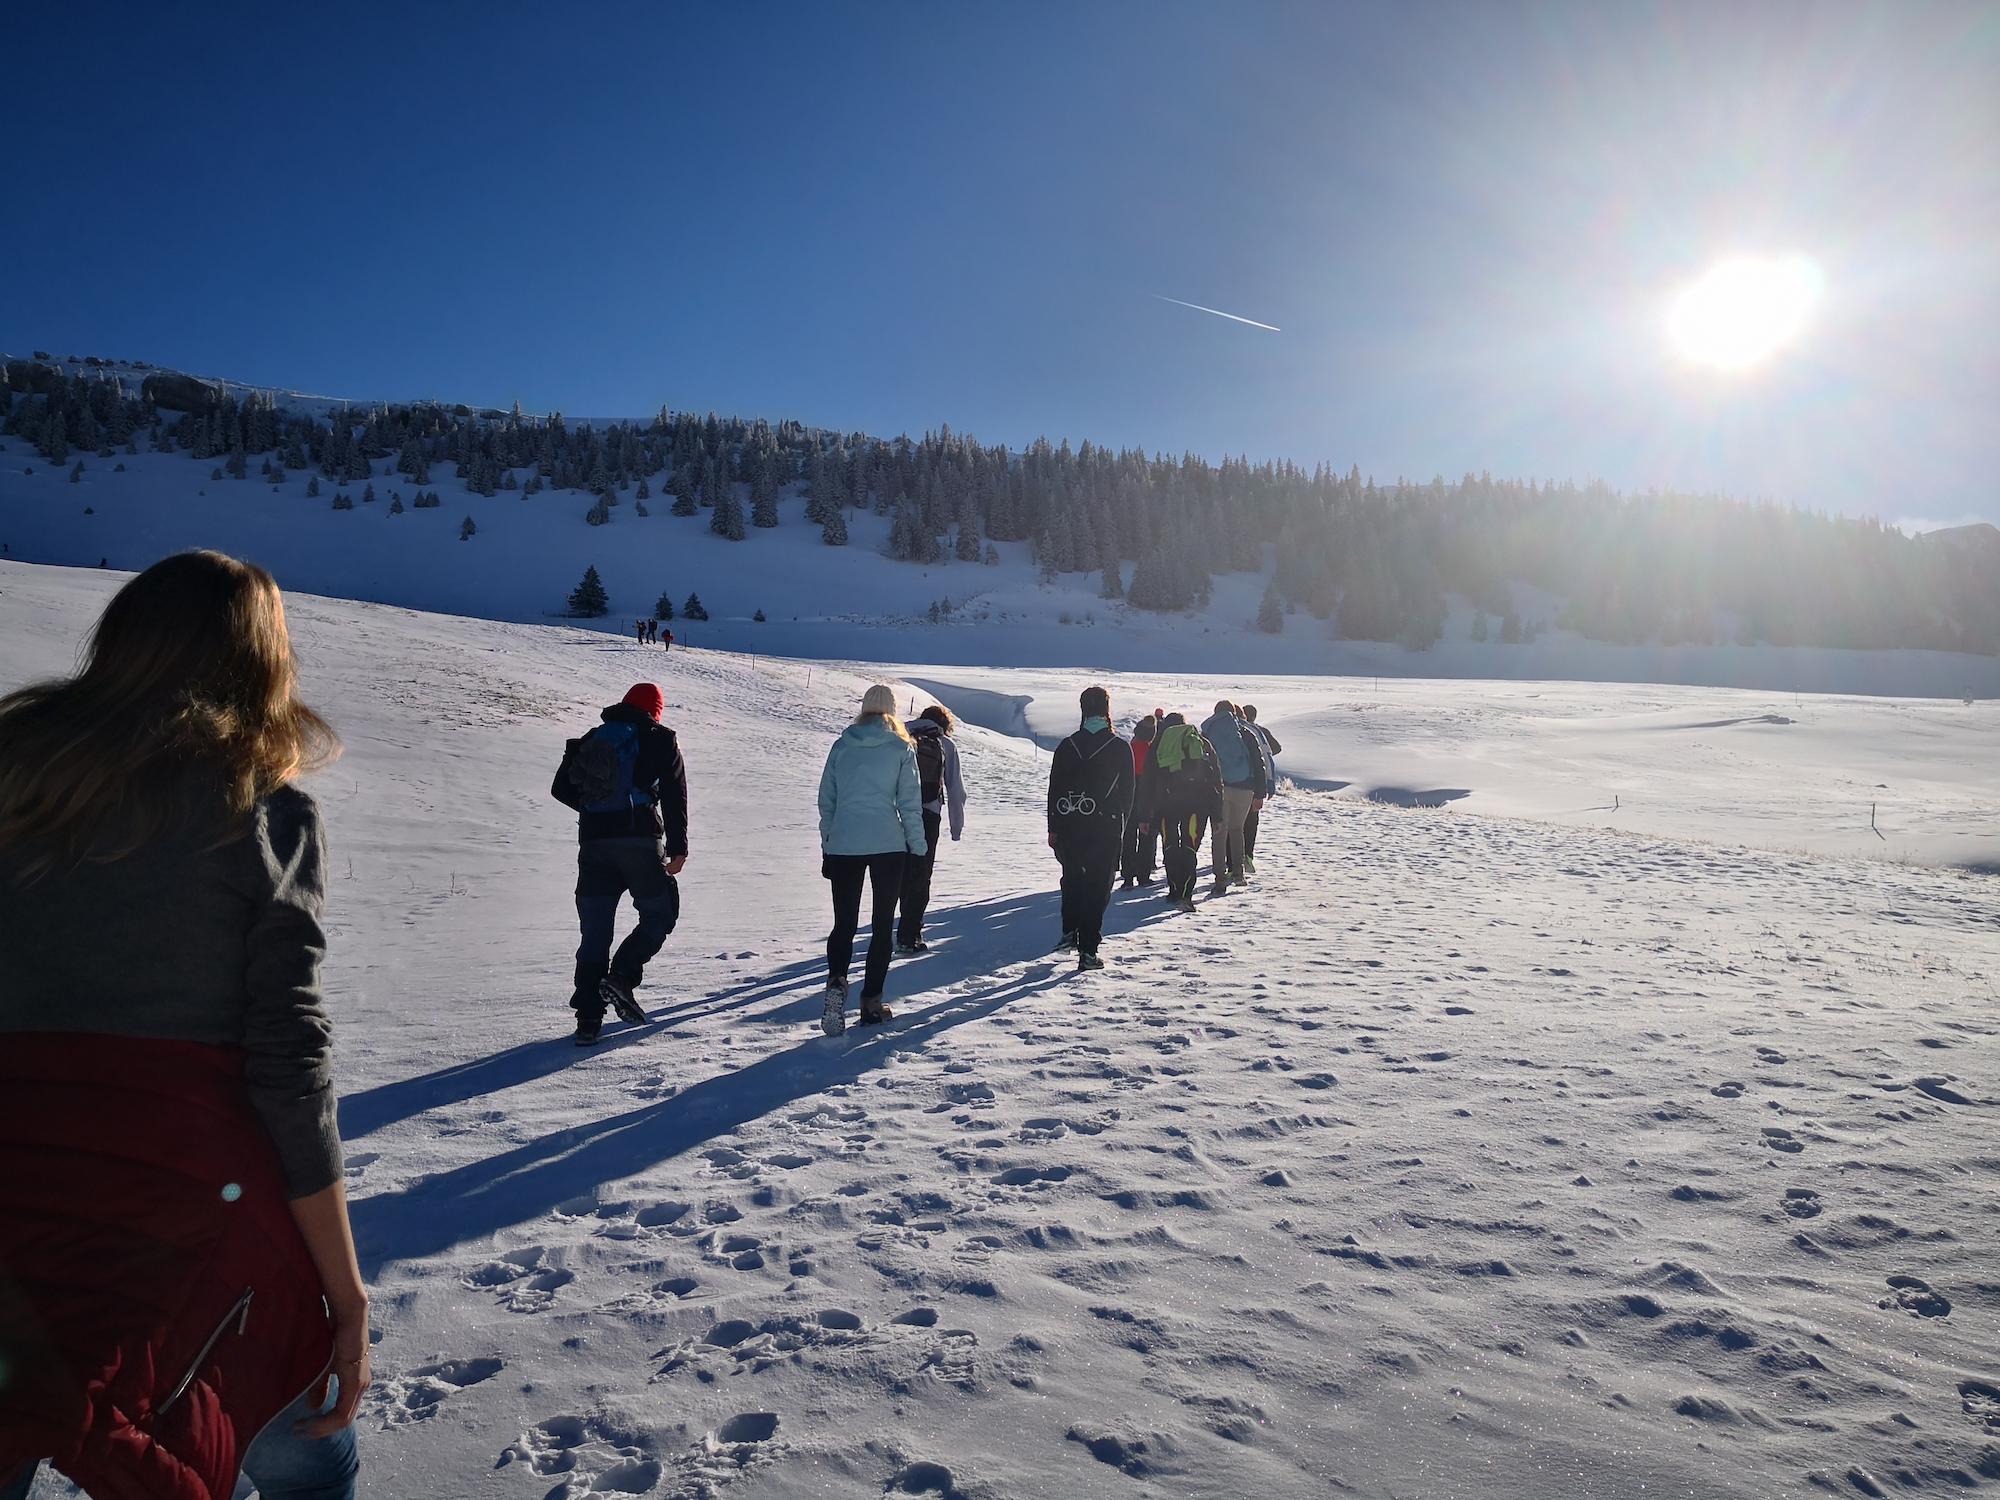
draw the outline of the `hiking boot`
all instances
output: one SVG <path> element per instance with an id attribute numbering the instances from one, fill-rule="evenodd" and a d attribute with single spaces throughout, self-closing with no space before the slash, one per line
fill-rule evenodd
<path id="1" fill-rule="evenodd" d="M 879 1025 L 891 1019 L 893 1013 L 884 1005 L 879 997 L 864 997 L 861 1002 L 859 1021 L 862 1026 Z"/>
<path id="2" fill-rule="evenodd" d="M 1207 893 L 1210 898 L 1224 896 L 1230 893 L 1230 886 L 1226 879 L 1218 882 L 1211 887 Z"/>
<path id="3" fill-rule="evenodd" d="M 1079 935 L 1073 931 L 1064 932 L 1055 948 L 1057 952 L 1077 949 L 1079 944 Z"/>
<path id="4" fill-rule="evenodd" d="M 633 982 L 614 973 L 606 976 L 599 984 L 599 998 L 613 1009 L 621 1021 L 635 1025 L 648 1023 L 649 1018 L 636 1001 L 633 994 Z"/>
<path id="5" fill-rule="evenodd" d="M 928 945 L 921 941 L 911 943 L 898 942 L 895 946 L 894 951 L 896 956 L 912 956 L 928 951 Z"/>
<path id="6" fill-rule="evenodd" d="M 1128 890 L 1134 889 L 1137 885 L 1138 881 L 1136 876 L 1127 876 L 1123 880 L 1121 889 Z"/>
<path id="7" fill-rule="evenodd" d="M 1192 898 L 1179 898 L 1173 904 L 1177 910 L 1186 914 L 1193 914 L 1198 910 Z"/>
<path id="8" fill-rule="evenodd" d="M 824 1035 L 831 1037 L 842 1035 L 846 1028 L 844 1010 L 847 993 L 846 980 L 830 980 L 825 989 L 821 1028 Z"/>
<path id="9" fill-rule="evenodd" d="M 1079 973 L 1100 970 L 1104 968 L 1104 963 L 1095 951 L 1081 951 L 1079 955 L 1078 968 Z"/>
<path id="10" fill-rule="evenodd" d="M 1148 873 L 1138 878 L 1137 883 L 1140 887 L 1150 887 L 1160 883 L 1160 879 L 1155 875 Z"/>
<path id="11" fill-rule="evenodd" d="M 574 1034 L 575 1045 L 579 1047 L 588 1047 L 596 1044 L 600 1037 L 602 1018 L 600 1013 L 579 1011 Z"/>
<path id="12" fill-rule="evenodd" d="M 1256 876 L 1255 860 L 1246 854 L 1242 863 L 1242 876 L 1247 877 Z"/>

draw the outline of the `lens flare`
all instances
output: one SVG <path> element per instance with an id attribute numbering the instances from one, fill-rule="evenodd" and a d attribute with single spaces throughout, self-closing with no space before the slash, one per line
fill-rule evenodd
<path id="1" fill-rule="evenodd" d="M 1689 362 L 1726 371 L 1742 371 L 1757 366 L 1797 339 L 1804 329 L 1822 288 L 1819 270 L 1803 255 L 1778 258 L 1739 258 L 1718 263 L 1676 295 L 1667 314 L 1667 332 L 1674 347 Z"/>

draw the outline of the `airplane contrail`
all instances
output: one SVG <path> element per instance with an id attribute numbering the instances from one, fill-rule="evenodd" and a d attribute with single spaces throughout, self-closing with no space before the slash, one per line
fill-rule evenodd
<path id="1" fill-rule="evenodd" d="M 1200 311 L 1258 328 L 1275 332 L 1283 330 L 1279 327 L 1209 307 L 1156 293 L 1149 294 L 1162 301 Z"/>

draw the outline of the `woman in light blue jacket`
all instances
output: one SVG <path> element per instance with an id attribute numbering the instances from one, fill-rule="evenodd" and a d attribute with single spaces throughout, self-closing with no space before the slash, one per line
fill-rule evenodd
<path id="1" fill-rule="evenodd" d="M 881 998 L 893 949 L 895 918 L 906 856 L 927 853 L 918 768 L 910 736 L 896 716 L 894 690 L 880 683 L 867 690 L 858 719 L 835 740 L 825 763 L 818 794 L 824 877 L 830 880 L 835 923 L 827 941 L 828 976 L 821 1029 L 830 1037 L 844 1032 L 847 978 L 857 926 L 864 877 L 871 890 L 873 919 L 860 1012 L 861 1025 L 876 1024 L 891 1018 Z"/>

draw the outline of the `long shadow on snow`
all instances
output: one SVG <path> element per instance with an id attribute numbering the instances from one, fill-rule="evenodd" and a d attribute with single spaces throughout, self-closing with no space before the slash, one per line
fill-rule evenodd
<path id="1" fill-rule="evenodd" d="M 432 1109 L 460 1103 L 550 1075 L 585 1059 L 648 1039 L 650 1030 L 634 1027 L 609 1031 L 595 1049 L 578 1049 L 567 1035 L 532 1041 L 483 1057 L 341 1097 L 337 1111 L 341 1138 L 349 1143 L 384 1127 Z M 768 996 L 821 969 L 824 960 L 794 962 L 778 971 L 709 998 L 748 993 L 749 1001 Z M 666 1016 L 672 1006 L 660 1007 L 654 1019 L 685 1020 L 688 1015 Z"/>
<path id="2" fill-rule="evenodd" d="M 540 1216 L 592 1186 L 635 1175 L 799 1099 L 857 1079 L 896 1054 L 922 1049 L 951 1028 L 978 1020 L 1068 977 L 1047 963 L 1011 982 L 948 999 L 846 1044 L 816 1040 L 772 1055 L 741 1069 L 713 1076 L 669 1099 L 546 1135 L 514 1149 L 354 1203 L 351 1216 L 363 1273 L 371 1280 L 389 1260 L 421 1258 Z"/>
<path id="3" fill-rule="evenodd" d="M 933 947 L 923 955 L 895 959 L 884 998 L 890 1005 L 989 974 L 1008 965 L 1048 955 L 1060 933 L 1060 894 L 1055 890 L 1018 893 L 946 908 L 927 918 L 924 930 Z M 1115 895 L 1106 913 L 1105 935 L 1111 939 L 1172 915 L 1157 887 Z M 817 1014 L 822 992 L 816 987 L 748 1018 L 757 1022 L 786 1023 L 809 1019 Z M 900 975 L 909 983 L 898 985 Z"/>

